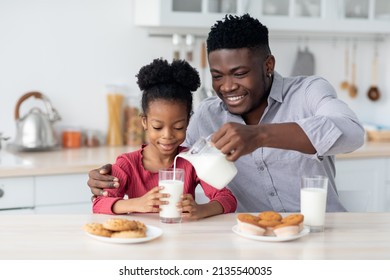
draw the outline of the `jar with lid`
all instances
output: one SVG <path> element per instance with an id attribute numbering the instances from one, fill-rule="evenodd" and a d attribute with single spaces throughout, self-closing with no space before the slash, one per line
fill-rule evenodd
<path id="1" fill-rule="evenodd" d="M 82 130 L 80 127 L 74 126 L 67 126 L 69 127 L 64 127 L 62 130 L 62 146 L 65 148 L 80 148 L 82 145 Z"/>
<path id="2" fill-rule="evenodd" d="M 144 130 L 142 125 L 140 103 L 140 96 L 134 93 L 135 94 L 128 95 L 126 99 L 127 99 L 124 111 L 124 139 L 125 145 L 134 147 L 138 147 L 145 143 L 145 135 Z"/>
<path id="3" fill-rule="evenodd" d="M 123 145 L 123 127 L 122 123 L 123 119 L 123 108 L 125 87 L 120 85 L 110 84 L 112 85 L 107 85 L 107 89 L 108 93 L 107 95 L 108 113 L 109 122 L 108 126 L 107 137 L 107 145 L 112 146 L 119 146 Z"/>
<path id="4" fill-rule="evenodd" d="M 96 130 L 89 129 L 85 131 L 84 141 L 84 145 L 87 147 L 97 147 L 101 145 L 103 141 L 102 140 L 102 135 L 100 131 Z"/>

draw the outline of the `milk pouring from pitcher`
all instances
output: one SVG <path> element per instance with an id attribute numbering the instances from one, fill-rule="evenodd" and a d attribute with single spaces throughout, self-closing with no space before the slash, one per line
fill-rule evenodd
<path id="1" fill-rule="evenodd" d="M 210 136 L 207 138 L 202 138 L 198 139 L 188 152 L 181 153 L 177 156 L 183 158 L 189 161 L 194 167 L 196 171 L 199 178 L 217 189 L 221 189 L 227 185 L 234 177 L 237 173 L 237 170 L 233 162 L 227 160 L 225 155 L 221 151 L 214 147 L 210 140 Z"/>

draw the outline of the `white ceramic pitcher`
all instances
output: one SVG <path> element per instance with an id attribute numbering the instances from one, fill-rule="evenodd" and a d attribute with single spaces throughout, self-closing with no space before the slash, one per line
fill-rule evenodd
<path id="1" fill-rule="evenodd" d="M 188 152 L 184 152 L 177 155 L 189 161 L 194 167 L 197 173 L 198 177 L 204 181 L 217 189 L 221 189 L 227 185 L 234 177 L 237 173 L 237 170 L 233 162 L 227 160 L 225 155 L 213 145 L 211 141 L 210 140 L 210 136 L 206 138 L 202 138 L 198 139 Z"/>

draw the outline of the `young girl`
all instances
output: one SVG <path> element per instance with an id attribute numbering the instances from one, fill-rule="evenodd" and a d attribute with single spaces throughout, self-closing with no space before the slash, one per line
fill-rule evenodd
<path id="1" fill-rule="evenodd" d="M 175 156 L 186 149 L 179 145 L 185 140 L 187 128 L 192 110 L 192 94 L 200 85 L 199 73 L 184 60 L 175 60 L 170 64 L 164 59 L 155 59 L 152 63 L 141 68 L 137 76 L 139 88 L 143 91 L 142 102 L 142 124 L 147 134 L 148 144 L 143 146 L 137 151 L 120 155 L 112 167 L 112 175 L 119 179 L 120 187 L 116 189 L 105 189 L 107 196 L 98 196 L 93 203 L 93 213 L 122 214 L 133 212 L 160 212 L 159 206 L 169 203 L 160 199 L 168 196 L 161 191 L 162 187 L 158 186 L 158 169 L 173 168 Z M 231 191 L 226 188 L 218 190 L 199 179 L 193 166 L 187 161 L 178 156 L 175 167 L 184 169 L 185 173 L 184 192 L 181 202 L 176 206 L 181 210 L 183 216 L 194 220 L 224 213 L 234 212 L 237 206 L 237 202 Z M 207 204 L 197 204 L 194 199 L 195 195 L 195 188 L 199 183 L 210 200 Z"/>

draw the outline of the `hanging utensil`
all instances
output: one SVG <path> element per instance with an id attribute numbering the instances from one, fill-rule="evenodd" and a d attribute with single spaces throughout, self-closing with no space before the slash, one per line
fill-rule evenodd
<path id="1" fill-rule="evenodd" d="M 356 47 L 357 49 L 356 42 L 355 42 L 353 46 L 352 60 L 351 71 L 351 82 L 348 89 L 348 93 L 351 98 L 356 98 L 358 91 L 357 87 L 356 86 Z"/>
<path id="2" fill-rule="evenodd" d="M 306 44 L 303 50 L 299 47 L 297 52 L 295 61 L 293 67 L 291 76 L 307 76 L 314 75 L 315 70 L 315 60 L 314 55 L 309 49 L 307 43 Z"/>
<path id="3" fill-rule="evenodd" d="M 379 99 L 380 97 L 380 92 L 377 86 L 377 69 L 378 53 L 377 46 L 376 44 L 374 51 L 374 56 L 372 64 L 372 83 L 370 88 L 369 89 L 367 94 L 369 99 L 373 101 L 375 101 Z"/>
<path id="4" fill-rule="evenodd" d="M 344 80 L 340 83 L 340 89 L 343 90 L 348 90 L 349 86 L 348 77 L 349 79 L 349 50 L 348 43 L 346 43 L 344 58 L 344 66 L 345 76 Z"/>

